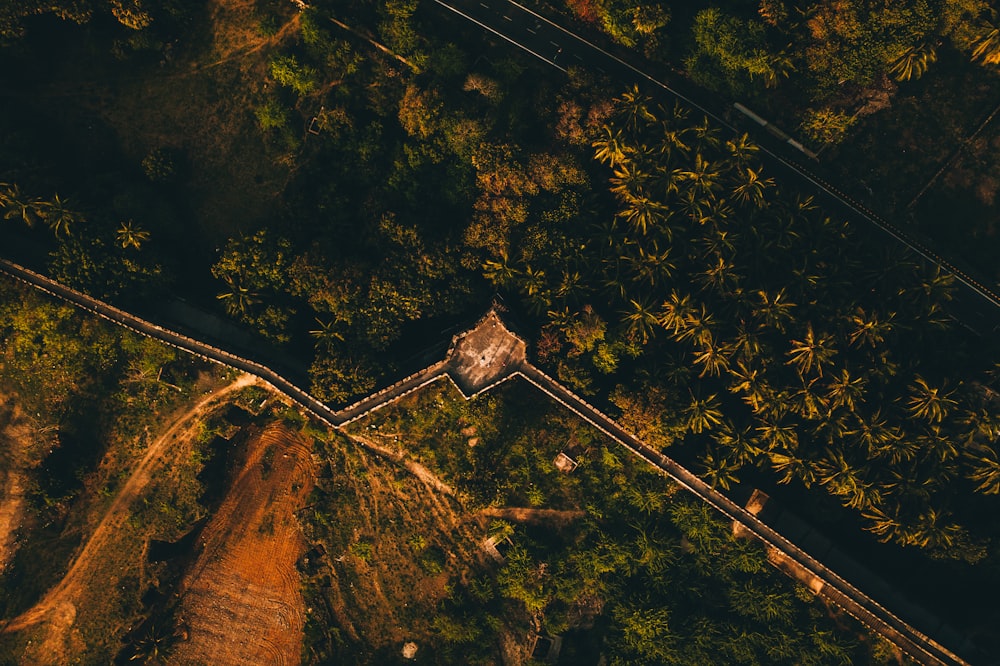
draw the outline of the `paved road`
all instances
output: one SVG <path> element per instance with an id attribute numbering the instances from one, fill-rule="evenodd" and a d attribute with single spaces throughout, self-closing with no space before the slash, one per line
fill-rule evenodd
<path id="1" fill-rule="evenodd" d="M 713 104 L 705 93 L 686 81 L 679 80 L 668 82 L 663 74 L 651 75 L 532 10 L 512 0 L 434 0 L 439 6 L 464 18 L 565 73 L 570 66 L 580 66 L 606 75 L 615 81 L 628 85 L 637 84 L 651 94 L 667 95 L 705 114 L 722 127 L 740 135 L 744 132 L 711 108 Z M 800 158 L 811 154 L 796 141 L 783 133 L 761 125 L 768 133 L 759 133 L 755 138 L 771 164 L 798 177 L 854 216 L 873 225 L 928 261 L 954 275 L 957 280 L 980 299 L 1000 310 L 1000 295 L 996 286 L 987 284 L 869 209 L 801 163 Z M 751 111 L 750 122 L 759 125 L 763 119 L 755 119 Z"/>

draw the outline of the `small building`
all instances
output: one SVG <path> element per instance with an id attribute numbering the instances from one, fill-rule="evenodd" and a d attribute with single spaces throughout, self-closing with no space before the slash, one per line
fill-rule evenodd
<path id="1" fill-rule="evenodd" d="M 557 470 L 567 474 L 572 472 L 578 467 L 578 462 L 565 451 L 562 451 L 554 458 L 553 463 Z"/>
<path id="2" fill-rule="evenodd" d="M 546 636 L 538 634 L 534 634 L 530 644 L 530 651 L 531 659 L 551 663 L 557 662 L 562 644 L 562 638 L 559 636 Z"/>

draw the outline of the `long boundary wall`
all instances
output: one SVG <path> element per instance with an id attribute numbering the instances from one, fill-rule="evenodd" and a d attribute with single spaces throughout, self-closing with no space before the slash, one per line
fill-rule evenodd
<path id="1" fill-rule="evenodd" d="M 373 411 L 381 408 L 443 377 L 447 377 L 467 400 L 515 377 L 521 377 L 723 514 L 824 582 L 820 593 L 923 664 L 968 664 L 965 660 L 908 624 L 764 523 L 754 515 L 713 488 L 675 461 L 649 447 L 609 417 L 528 362 L 508 368 L 491 383 L 471 395 L 466 395 L 451 375 L 450 359 L 460 335 L 455 336 L 445 358 L 341 410 L 334 410 L 285 378 L 263 365 L 155 324 L 65 286 L 52 279 L 0 258 L 0 271 L 44 292 L 144 336 L 152 338 L 205 359 L 258 376 L 280 393 L 285 394 L 326 424 L 337 429 Z"/>

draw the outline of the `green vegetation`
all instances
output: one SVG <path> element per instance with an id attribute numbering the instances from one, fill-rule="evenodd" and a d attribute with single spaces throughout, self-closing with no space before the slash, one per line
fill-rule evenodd
<path id="1" fill-rule="evenodd" d="M 992 493 L 997 378 L 990 364 L 976 361 L 962 333 L 952 329 L 943 313 L 951 294 L 950 277 L 925 269 L 904 255 L 886 255 L 871 249 L 872 239 L 830 219 L 807 198 L 782 192 L 754 158 L 757 148 L 744 137 L 725 141 L 705 121 L 691 120 L 684 109 L 658 107 L 634 90 L 620 98 L 617 112 L 594 143 L 597 158 L 607 165 L 619 212 L 595 235 L 572 223 L 534 231 L 550 248 L 573 247 L 574 253 L 521 251 L 516 245 L 503 278 L 537 310 L 549 312 L 548 356 L 557 357 L 559 377 L 586 392 L 618 369 L 595 339 L 624 358 L 644 356 L 643 372 L 626 362 L 612 381 L 635 381 L 626 395 L 654 395 L 662 407 L 681 405 L 681 422 L 665 423 L 639 399 L 616 394 L 625 422 L 664 445 L 686 433 L 705 447 L 705 473 L 719 487 L 728 488 L 746 464 L 772 469 L 779 482 L 820 486 L 868 519 L 867 528 L 885 540 L 928 548 L 933 554 L 979 561 L 986 547 L 956 522 L 951 512 L 973 492 Z M 559 276 L 573 270 L 583 276 L 571 290 L 563 289 Z M 873 287 L 860 292 L 857 277 Z M 583 303 L 608 303 L 599 309 Z M 921 349 L 938 350 L 932 358 Z"/>
<path id="2" fill-rule="evenodd" d="M 0 586 L 0 608 L 7 619 L 26 609 L 64 575 L 70 560 L 143 455 L 164 416 L 195 394 L 197 372 L 210 379 L 205 367 L 174 350 L 39 295 L 35 290 L 5 279 L 0 284 L 0 386 L 10 402 L 22 410 L 31 428 L 17 436 L 7 435 L 0 458 L 0 479 L 18 478 L 26 496 L 16 542 Z M 107 663 L 118 652 L 124 624 L 143 613 L 142 597 L 163 569 L 144 563 L 147 538 L 176 539 L 205 513 L 199 501 L 203 488 L 197 476 L 211 454 L 209 432 L 158 481 L 146 489 L 128 517 L 127 528 L 109 536 L 106 561 L 96 575 L 102 594 L 87 596 L 87 622 L 80 622 L 81 659 Z M 24 646 L 5 636 L 0 662 L 14 663 Z"/>
<path id="3" fill-rule="evenodd" d="M 854 622 L 832 610 L 768 565 L 757 543 L 732 537 L 731 529 L 705 505 L 689 497 L 588 426 L 542 400 L 529 385 L 512 381 L 496 392 L 466 403 L 448 383 L 435 384 L 351 426 L 357 436 L 406 451 L 407 457 L 421 461 L 455 489 L 463 512 L 522 507 L 524 522 L 516 525 L 504 520 L 479 521 L 481 533 L 461 537 L 512 541 L 502 564 L 461 574 L 421 535 L 410 536 L 408 546 L 427 577 L 448 573 L 450 594 L 436 606 L 432 634 L 419 642 L 433 663 L 494 663 L 511 640 L 524 644 L 525 625 L 545 634 L 565 636 L 564 659 L 596 659 L 600 650 L 615 664 L 766 663 L 890 663 L 891 651 L 871 642 Z M 333 555 L 346 551 L 365 558 L 373 551 L 365 537 L 353 542 L 350 494 L 345 495 L 348 468 L 336 462 L 330 480 L 317 495 L 311 535 Z M 562 450 L 570 451 L 580 465 L 570 474 L 556 471 L 552 459 Z M 549 521 L 531 517 L 532 507 L 565 512 Z M 332 653 L 347 663 L 370 663 L 346 650 Z"/>
<path id="4" fill-rule="evenodd" d="M 414 353 L 501 291 L 518 315 L 540 363 L 657 448 L 669 448 L 722 490 L 743 480 L 770 487 L 785 483 L 857 538 L 857 524 L 893 545 L 949 560 L 949 575 L 973 579 L 996 559 L 992 496 L 1000 493 L 995 346 L 956 325 L 952 281 L 865 230 L 848 226 L 762 166 L 749 137 L 729 136 L 685 108 L 658 104 L 634 90 L 623 93 L 574 68 L 566 78 L 541 74 L 526 58 L 415 2 L 336 3 L 318 0 L 299 13 L 290 3 L 260 3 L 255 15 L 238 17 L 171 2 L 89 2 L 11 4 L 0 16 L 14 103 L 0 109 L 0 203 L 12 244 L 65 283 L 98 295 L 155 309 L 173 289 L 223 313 L 305 361 L 316 397 L 341 404 L 409 368 Z M 703 3 L 664 8 L 631 0 L 572 0 L 571 10 L 624 46 L 685 69 L 692 80 L 753 104 L 785 127 L 826 143 L 848 192 L 877 184 L 886 210 L 899 212 L 995 103 L 989 96 L 997 58 L 996 19 L 982 1 Z M 534 432 L 490 398 L 467 405 L 430 407 L 476 433 L 441 435 L 463 454 L 451 455 L 432 438 L 411 441 L 414 453 L 453 484 L 466 506 L 579 507 L 583 473 L 563 478 L 530 443 Z M 73 329 L 40 352 L 27 315 L 10 305 L 17 381 L 71 393 L 105 371 L 124 372 L 121 359 L 160 354 Z M 937 229 L 960 213 L 976 231 L 980 263 L 995 271 L 995 131 L 988 128 L 914 214 L 915 223 Z M 440 634 L 493 650 L 475 629 L 497 631 L 507 617 L 499 587 L 458 588 Z M 378 564 L 381 546 L 376 536 L 341 533 L 336 505 L 313 526 L 317 538 L 361 567 Z M 643 658 L 628 636 L 654 636 L 683 622 L 684 611 L 626 631 L 642 602 L 605 615 L 625 659 Z M 534 564 L 525 563 L 516 595 L 559 628 L 578 597 L 527 583 Z M 605 538 L 601 521 L 554 545 L 524 528 L 517 561 L 557 564 L 555 552 Z M 64 377 L 32 376 L 19 360 L 60 353 L 77 338 L 85 364 Z M 442 537 L 411 550 L 424 576 L 454 576 Z M 653 587 L 653 573 L 632 565 L 607 571 L 610 591 Z M 670 521 L 663 540 L 684 543 L 672 494 L 654 516 Z M 751 580 L 739 569 L 705 598 L 728 599 Z M 886 150 L 885 127 L 910 149 L 928 149 L 920 160 Z M 336 638 L 316 621 L 311 629 L 326 655 L 351 636 Z M 723 559 L 743 546 L 720 542 L 705 552 Z M 143 366 L 149 391 L 161 390 L 147 378 L 174 359 Z M 93 385 L 95 397 L 122 393 L 113 382 Z M 761 661 L 769 648 L 755 637 L 744 642 Z M 724 620 L 755 635 L 757 618 Z M 638 537 L 623 527 L 609 540 L 629 544 Z M 430 415 L 399 425 L 420 434 Z M 881 175 L 853 186 L 866 164 Z M 786 611 L 802 628 L 809 611 Z M 50 27 L 66 44 L 43 43 Z M 64 495 L 55 487 L 45 494 L 59 506 Z M 951 232 L 953 248 L 972 241 Z"/>

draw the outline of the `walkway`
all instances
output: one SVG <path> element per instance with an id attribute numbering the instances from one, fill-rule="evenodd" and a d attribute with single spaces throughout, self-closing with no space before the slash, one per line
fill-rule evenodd
<path id="1" fill-rule="evenodd" d="M 745 509 L 714 489 L 678 463 L 647 446 L 612 419 L 528 362 L 525 341 L 508 329 L 493 308 L 472 329 L 455 336 L 444 359 L 342 410 L 333 410 L 300 388 L 263 365 L 159 326 L 67 287 L 49 278 L 0 258 L 0 271 L 71 304 L 136 332 L 209 360 L 255 375 L 296 402 L 323 423 L 338 428 L 387 405 L 445 376 L 452 381 L 468 399 L 515 377 L 521 377 L 641 458 L 823 582 L 822 594 L 923 664 L 968 664 L 963 659 L 905 622 L 805 552 Z"/>

